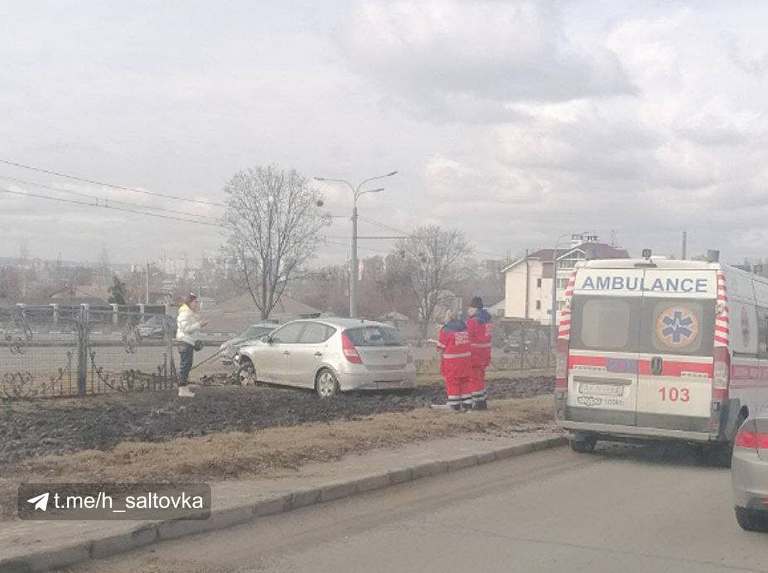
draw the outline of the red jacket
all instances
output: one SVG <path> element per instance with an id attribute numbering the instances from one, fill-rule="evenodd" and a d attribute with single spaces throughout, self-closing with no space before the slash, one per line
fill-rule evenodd
<path id="1" fill-rule="evenodd" d="M 445 376 L 458 377 L 460 378 L 469 376 L 471 363 L 471 352 L 470 339 L 465 325 L 456 321 L 446 325 L 440 330 L 438 348 L 442 352 L 441 367 L 441 374 Z"/>
<path id="2" fill-rule="evenodd" d="M 491 361 L 492 343 L 492 326 L 489 313 L 484 309 L 480 309 L 476 315 L 469 318 L 466 322 L 471 345 L 471 362 L 473 366 L 487 368 Z"/>

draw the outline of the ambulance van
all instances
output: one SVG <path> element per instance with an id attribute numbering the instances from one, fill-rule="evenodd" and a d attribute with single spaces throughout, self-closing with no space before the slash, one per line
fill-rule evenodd
<path id="1" fill-rule="evenodd" d="M 579 263 L 569 281 L 558 330 L 555 405 L 557 424 L 569 431 L 571 448 L 579 452 L 591 452 L 598 440 L 677 440 L 700 444 L 712 464 L 728 465 L 735 431 L 751 412 L 757 413 L 768 401 L 768 280 L 721 263 L 663 259 L 651 256 L 641 259 L 596 260 Z"/>

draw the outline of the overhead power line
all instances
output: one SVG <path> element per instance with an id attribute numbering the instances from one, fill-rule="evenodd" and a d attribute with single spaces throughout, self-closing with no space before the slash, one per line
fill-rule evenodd
<path id="1" fill-rule="evenodd" d="M 402 230 L 381 222 L 372 219 L 364 216 L 359 216 L 360 219 L 368 223 L 387 230 L 401 234 L 405 236 L 410 235 L 410 232 Z"/>
<path id="2" fill-rule="evenodd" d="M 131 187 L 114 184 L 77 176 L 24 164 L 4 159 L 0 159 L 0 163 L 20 168 L 34 171 L 87 183 L 109 187 L 126 191 L 138 193 L 170 199 L 186 201 L 220 207 L 227 207 L 224 203 L 195 199 L 150 191 Z"/>
<path id="3" fill-rule="evenodd" d="M 389 252 L 378 249 L 371 248 L 367 247 L 358 246 L 358 249 L 371 252 L 378 254 L 389 254 Z M 338 241 L 328 240 L 327 239 L 323 241 L 326 244 L 345 247 L 348 249 L 350 244 L 344 243 Z"/>
<path id="4" fill-rule="evenodd" d="M 166 219 L 191 223 L 209 226 L 224 227 L 221 224 L 166 215 L 107 205 L 96 204 L 89 202 L 71 199 L 67 199 L 36 193 L 16 191 L 0 187 L 0 193 L 4 193 L 53 201 L 90 207 L 113 210 Z"/>
<path id="5" fill-rule="evenodd" d="M 388 230 L 393 231 L 407 236 L 401 238 L 407 238 L 411 233 L 384 223 L 365 217 L 361 216 L 359 218 L 369 223 L 379 227 Z M 498 253 L 488 251 L 480 250 L 473 251 L 478 254 L 484 255 L 491 256 L 502 259 L 506 259 L 506 255 L 502 255 Z"/>
<path id="6" fill-rule="evenodd" d="M 62 189 L 32 181 L 17 178 L 4 175 L 0 175 L 0 179 L 3 179 L 26 185 L 30 185 L 41 188 L 61 193 L 90 198 L 103 203 L 99 203 L 98 206 L 103 206 L 109 204 L 117 204 L 135 208 L 161 211 L 171 213 L 178 215 L 184 215 L 215 220 L 215 218 L 207 216 L 179 210 L 122 201 L 66 189 Z"/>

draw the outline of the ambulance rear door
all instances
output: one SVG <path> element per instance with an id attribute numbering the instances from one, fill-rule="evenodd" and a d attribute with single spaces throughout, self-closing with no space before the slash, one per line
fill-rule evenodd
<path id="1" fill-rule="evenodd" d="M 645 273 L 639 345 L 637 405 L 637 426 L 650 428 L 702 432 L 706 431 L 711 413 L 717 274 L 715 270 L 683 270 L 648 268 Z"/>
<path id="2" fill-rule="evenodd" d="M 581 268 L 577 271 L 571 307 L 571 322 L 568 367 L 568 388 L 565 418 L 570 421 L 635 427 L 637 421 L 638 370 L 640 329 L 640 319 L 642 311 L 642 285 L 644 269 L 619 269 Z"/>

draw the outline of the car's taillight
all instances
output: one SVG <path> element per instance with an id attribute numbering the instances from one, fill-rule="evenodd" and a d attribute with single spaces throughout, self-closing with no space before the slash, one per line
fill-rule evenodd
<path id="1" fill-rule="evenodd" d="M 362 360 L 355 346 L 345 332 L 342 336 L 342 347 L 343 353 L 347 360 L 351 363 L 358 364 L 362 364 Z"/>
<path id="2" fill-rule="evenodd" d="M 734 442 L 734 447 L 750 449 L 768 451 L 768 433 L 759 430 L 755 421 L 751 420 L 744 423 L 737 433 Z"/>
<path id="3" fill-rule="evenodd" d="M 558 340 L 556 344 L 555 386 L 555 390 L 567 391 L 568 363 L 568 340 Z"/>

